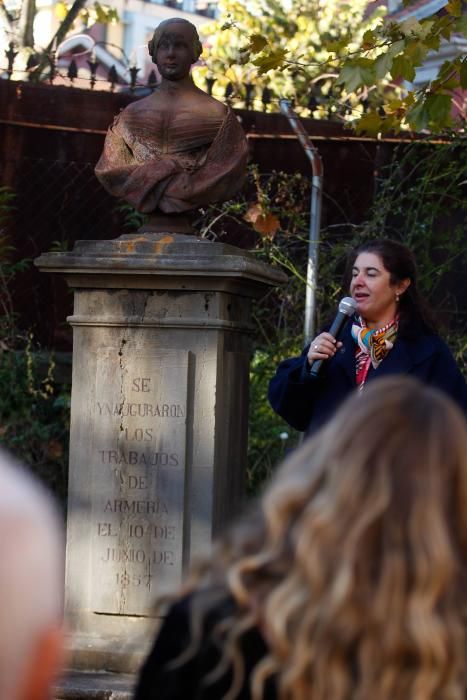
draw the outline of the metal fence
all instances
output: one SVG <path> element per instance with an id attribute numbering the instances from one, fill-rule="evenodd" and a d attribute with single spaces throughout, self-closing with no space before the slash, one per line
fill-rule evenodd
<path id="1" fill-rule="evenodd" d="M 23 328 L 33 328 L 36 339 L 44 346 L 51 346 L 64 350 L 70 350 L 71 334 L 64 320 L 71 312 L 71 295 L 63 280 L 55 276 L 39 274 L 31 262 L 46 250 L 70 250 L 77 239 L 94 239 L 114 238 L 124 231 L 125 216 L 115 199 L 105 192 L 94 175 L 94 164 L 89 162 L 63 161 L 24 157 L 2 163 L 4 170 L 8 170 L 9 180 L 14 197 L 11 211 L 2 228 L 2 239 L 11 249 L 11 260 L 25 260 L 30 262 L 16 273 L 11 282 L 15 308 Z"/>
<path id="2" fill-rule="evenodd" d="M 113 92 L 117 89 L 126 90 L 139 96 L 143 96 L 152 92 L 157 88 L 158 83 L 155 71 L 151 71 L 145 80 L 139 79 L 138 75 L 139 69 L 130 66 L 127 70 L 129 77 L 128 82 L 123 81 L 119 76 L 114 65 L 109 68 L 99 67 L 99 63 L 89 61 L 89 75 L 79 76 L 77 63 L 72 59 L 68 66 L 59 66 L 51 60 L 49 68 L 44 77 L 45 82 L 53 85 L 58 83 L 72 87 L 95 90 L 96 86 L 101 90 Z M 216 79 L 208 76 L 201 87 L 210 95 L 228 104 L 234 104 L 248 110 L 253 110 L 266 112 L 279 109 L 279 99 L 269 87 L 246 83 L 237 86 L 230 82 L 223 88 L 216 89 Z M 345 106 L 340 110 L 330 104 L 330 108 L 322 115 L 332 118 L 346 115 Z M 0 78 L 10 80 L 15 70 L 10 62 L 8 67 L 0 73 Z M 28 70 L 24 70 L 19 72 L 22 80 L 33 82 L 34 74 Z M 309 110 L 315 109 L 318 103 L 314 93 L 309 100 Z"/>
<path id="3" fill-rule="evenodd" d="M 138 96 L 118 91 L 82 90 L 60 86 L 0 79 L 0 184 L 15 194 L 14 209 L 3 231 L 20 260 L 35 258 L 45 251 L 71 249 L 78 239 L 112 239 L 124 233 L 127 209 L 106 193 L 94 175 L 94 166 L 101 154 L 106 129 L 116 114 Z M 327 174 L 323 212 L 327 225 L 360 220 L 371 202 L 374 185 L 374 174 L 380 160 L 389 158 L 394 145 L 349 136 L 337 120 L 305 120 L 309 133 L 318 140 Z M 283 115 L 250 109 L 236 111 L 249 141 L 251 159 L 264 174 L 277 170 L 308 173 L 309 163 Z M 32 266 L 19 276 L 15 289 L 15 305 L 26 327 L 34 324 L 36 332 L 45 346 L 67 349 L 66 341 L 61 347 L 56 335 L 62 332 L 70 301 L 63 282 L 53 280 L 51 275 L 40 275 Z M 251 105 L 255 106 L 254 95 L 250 90 Z M 206 88 L 212 89 L 212 81 Z"/>
<path id="4" fill-rule="evenodd" d="M 93 52 L 89 52 L 87 60 L 83 57 L 76 61 L 73 57 L 66 61 L 62 58 L 58 60 L 55 52 L 45 55 L 45 67 L 41 68 L 40 80 L 53 84 L 58 84 L 85 89 L 110 91 L 121 90 L 140 95 L 148 94 L 157 88 L 158 78 L 154 69 L 144 78 L 140 76 L 141 69 L 128 63 L 116 62 L 110 65 L 100 62 Z M 209 94 L 226 103 L 241 109 L 267 112 L 279 110 L 280 97 L 266 84 L 250 82 L 238 83 L 229 82 L 222 88 L 214 76 L 208 75 L 200 87 Z M 352 111 L 348 103 L 334 97 L 331 91 L 327 96 L 321 93 L 318 85 L 312 84 L 308 97 L 302 101 L 301 112 L 306 103 L 305 114 L 309 116 L 318 113 L 320 119 L 345 122 L 348 115 Z M 10 43 L 8 50 L 4 52 L 6 60 L 0 63 L 0 78 L 11 80 L 14 74 L 16 80 L 38 82 L 37 68 L 44 54 L 32 54 L 24 68 L 17 66 L 18 54 L 14 44 Z M 365 112 L 369 107 L 368 101 L 362 100 L 362 107 Z M 105 45 L 106 41 L 97 43 Z"/>
<path id="5" fill-rule="evenodd" d="M 12 191 L 16 194 L 13 211 L 5 232 L 15 239 L 16 231 L 25 231 L 30 227 L 37 246 L 37 254 L 48 247 L 66 247 L 68 242 L 81 238 L 98 239 L 108 237 L 117 229 L 121 232 L 124 216 L 113 198 L 105 192 L 94 175 L 94 163 L 52 160 L 24 157 L 8 161 L 3 164 L 9 173 L 9 180 Z"/>

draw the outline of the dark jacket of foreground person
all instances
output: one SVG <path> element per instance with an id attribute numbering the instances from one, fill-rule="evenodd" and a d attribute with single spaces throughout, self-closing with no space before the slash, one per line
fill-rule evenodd
<path id="1" fill-rule="evenodd" d="M 312 434 L 331 417 L 349 394 L 356 388 L 355 369 L 355 343 L 351 336 L 351 323 L 345 328 L 342 338 L 343 346 L 334 357 L 323 363 L 322 371 L 317 379 L 313 379 L 306 370 L 308 346 L 299 357 L 289 358 L 280 363 L 274 376 L 270 381 L 268 397 L 272 408 L 294 428 Z M 422 333 L 412 338 L 398 337 L 393 348 L 377 369 L 370 369 L 366 382 L 371 382 L 376 379 L 400 374 L 412 376 L 429 385 L 441 390 L 457 403 L 467 417 L 467 385 L 446 343 L 439 336 L 432 334 Z"/>
<path id="2" fill-rule="evenodd" d="M 225 592 L 209 591 L 198 594 L 187 595 L 172 606 L 142 670 L 134 700 L 182 700 L 218 700 L 224 697 L 231 687 L 233 678 L 231 665 L 223 669 L 217 677 L 212 673 L 217 669 L 222 656 L 222 647 L 215 643 L 216 637 L 212 630 L 219 624 L 227 624 L 236 612 L 236 605 L 233 598 Z M 245 665 L 243 679 L 236 700 L 250 700 L 249 681 L 254 667 L 266 655 L 267 647 L 258 629 L 255 627 L 247 630 L 240 640 L 241 655 Z M 202 595 L 205 599 L 212 596 L 209 606 L 209 611 L 201 622 L 200 633 L 200 644 L 194 655 L 188 655 L 184 662 L 182 656 L 189 648 L 192 641 L 191 621 L 193 613 L 193 597 L 199 602 Z M 271 679 L 264 695 L 264 700 L 276 700 L 275 686 Z M 180 658 L 180 663 L 172 663 Z"/>

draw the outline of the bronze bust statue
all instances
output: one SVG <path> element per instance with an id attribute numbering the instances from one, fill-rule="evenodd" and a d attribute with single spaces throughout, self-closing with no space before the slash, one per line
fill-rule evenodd
<path id="1" fill-rule="evenodd" d="M 231 109 L 195 86 L 190 74 L 191 65 L 197 61 L 202 50 L 196 28 L 186 20 L 175 18 L 160 23 L 148 45 L 149 52 L 161 75 L 161 82 L 152 95 L 132 103 L 117 116 L 107 133 L 103 152 L 95 169 L 96 175 L 106 190 L 115 196 L 124 199 L 142 213 L 149 214 L 148 224 L 140 230 L 148 231 L 192 232 L 188 215 L 198 208 L 216 201 L 223 201 L 234 195 L 242 185 L 246 166 L 247 144 L 243 130 Z"/>

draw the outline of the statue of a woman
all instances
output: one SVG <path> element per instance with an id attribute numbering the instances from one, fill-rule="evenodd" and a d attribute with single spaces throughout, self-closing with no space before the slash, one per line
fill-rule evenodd
<path id="1" fill-rule="evenodd" d="M 140 212 L 151 215 L 145 230 L 189 232 L 190 227 L 183 215 L 215 201 L 223 201 L 233 196 L 242 184 L 246 167 L 247 145 L 244 133 L 232 110 L 196 87 L 190 75 L 190 66 L 198 60 L 202 49 L 196 29 L 188 20 L 175 18 L 164 21 L 157 28 L 148 46 L 151 57 L 156 64 L 162 79 L 154 93 L 147 97 L 132 103 L 116 117 L 106 136 L 104 150 L 94 172 L 107 191 L 131 204 Z"/>

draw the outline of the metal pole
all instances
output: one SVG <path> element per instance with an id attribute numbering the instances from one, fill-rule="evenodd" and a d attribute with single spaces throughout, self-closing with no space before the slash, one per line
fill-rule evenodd
<path id="1" fill-rule="evenodd" d="M 305 343 L 309 342 L 314 335 L 314 324 L 316 304 L 316 294 L 318 263 L 319 239 L 322 204 L 323 180 L 323 165 L 321 157 L 311 140 L 299 118 L 292 109 L 290 101 L 282 99 L 280 103 L 281 112 L 287 117 L 291 126 L 311 163 L 313 175 L 311 182 L 310 217 L 306 287 L 304 334 Z"/>

